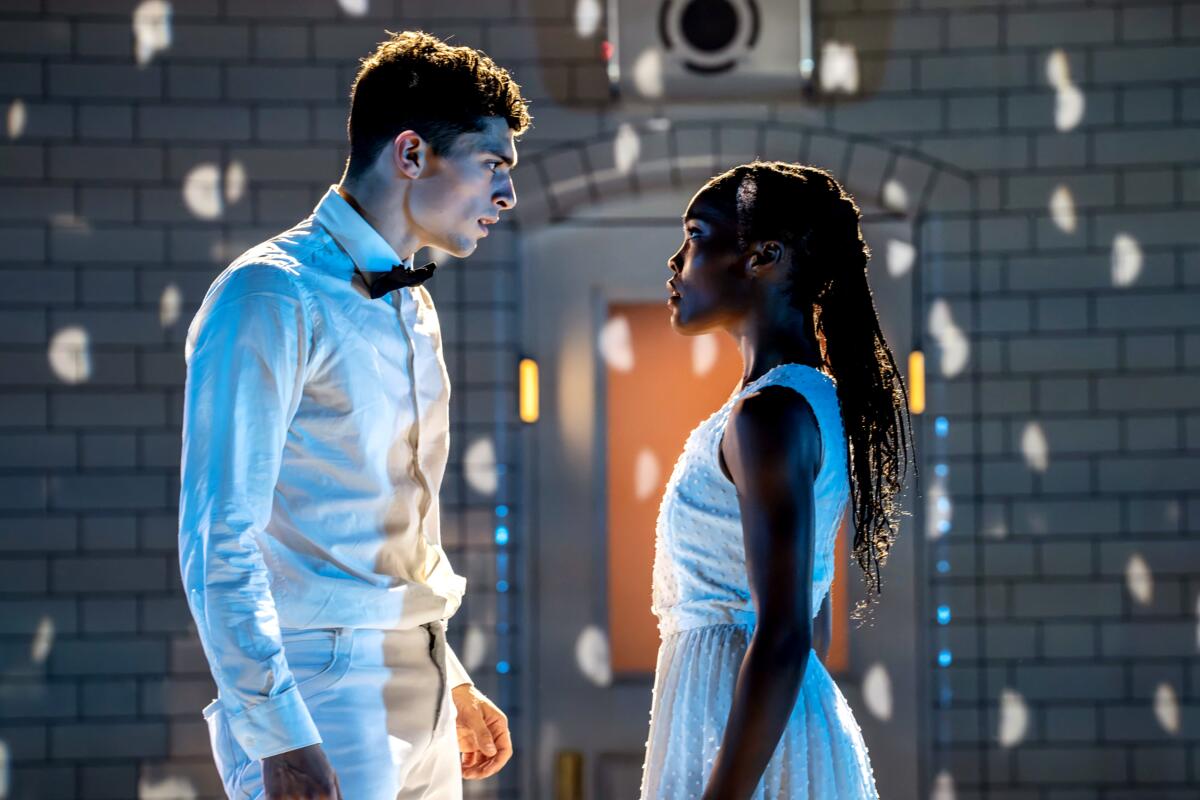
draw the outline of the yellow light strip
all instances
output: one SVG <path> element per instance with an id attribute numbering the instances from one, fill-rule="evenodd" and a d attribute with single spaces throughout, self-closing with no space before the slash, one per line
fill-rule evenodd
<path id="1" fill-rule="evenodd" d="M 912 415 L 919 415 L 925 412 L 926 405 L 925 378 L 925 358 L 923 352 L 919 350 L 915 350 L 910 353 L 908 364 L 908 388 L 909 410 Z"/>
<path id="2" fill-rule="evenodd" d="M 519 414 L 522 422 L 531 423 L 537 422 L 540 413 L 539 402 L 539 368 L 537 362 L 530 358 L 522 358 L 519 363 Z"/>

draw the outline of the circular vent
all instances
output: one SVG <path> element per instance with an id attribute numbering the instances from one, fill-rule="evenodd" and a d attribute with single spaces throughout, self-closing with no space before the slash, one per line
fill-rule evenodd
<path id="1" fill-rule="evenodd" d="M 725 72 L 734 68 L 740 59 L 754 47 L 759 34 L 759 12 L 755 0 L 664 0 L 659 12 L 659 35 L 666 50 L 679 59 L 686 69 L 701 74 L 713 74 Z"/>

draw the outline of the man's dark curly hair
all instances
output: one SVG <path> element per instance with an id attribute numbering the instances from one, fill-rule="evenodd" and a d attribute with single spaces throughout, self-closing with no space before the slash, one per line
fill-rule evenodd
<path id="1" fill-rule="evenodd" d="M 384 146 L 405 130 L 413 130 L 428 142 L 436 154 L 445 155 L 461 133 L 481 131 L 484 117 L 503 117 L 515 134 L 523 133 L 531 123 L 526 102 L 511 75 L 482 52 L 466 46 L 451 46 L 434 36 L 417 30 L 393 33 L 363 60 L 352 87 L 348 131 L 351 149 L 346 176 L 353 178 L 365 172 Z"/>

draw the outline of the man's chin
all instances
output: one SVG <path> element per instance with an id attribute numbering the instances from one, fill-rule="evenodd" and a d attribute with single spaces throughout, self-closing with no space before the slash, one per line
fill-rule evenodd
<path id="1" fill-rule="evenodd" d="M 478 239 L 467 237 L 459 237 L 438 247 L 455 258 L 464 258 L 474 253 L 478 246 Z"/>

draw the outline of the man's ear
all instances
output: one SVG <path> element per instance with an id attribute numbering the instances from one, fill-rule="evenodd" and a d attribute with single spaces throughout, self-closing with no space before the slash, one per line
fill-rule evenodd
<path id="1" fill-rule="evenodd" d="M 419 134 L 411 130 L 405 130 L 396 136 L 391 144 L 390 150 L 392 166 L 396 173 L 412 179 L 419 178 L 428 163 L 429 151 L 429 145 Z"/>
<path id="2" fill-rule="evenodd" d="M 747 258 L 747 273 L 752 277 L 759 277 L 767 275 L 782 265 L 784 256 L 784 248 L 781 242 L 774 240 L 766 240 L 753 243 Z"/>

